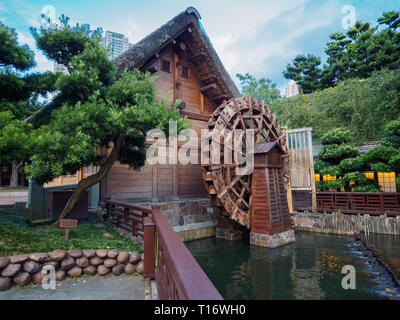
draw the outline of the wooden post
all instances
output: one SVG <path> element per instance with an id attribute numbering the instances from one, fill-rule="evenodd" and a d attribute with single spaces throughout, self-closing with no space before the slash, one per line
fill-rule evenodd
<path id="1" fill-rule="evenodd" d="M 144 278 L 151 278 L 151 279 L 155 278 L 155 225 L 151 217 L 143 217 L 144 240 Z M 152 210 L 159 209 L 159 206 L 152 206 Z"/>
<path id="2" fill-rule="evenodd" d="M 312 151 L 312 129 L 310 128 L 307 132 L 308 137 L 308 141 L 310 160 L 310 165 L 311 163 L 310 170 L 310 176 L 312 195 L 312 212 L 316 212 L 317 208 L 316 195 L 315 178 L 314 171 L 314 167 Z"/>

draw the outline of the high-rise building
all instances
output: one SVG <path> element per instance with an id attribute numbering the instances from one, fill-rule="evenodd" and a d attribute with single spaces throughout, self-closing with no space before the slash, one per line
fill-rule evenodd
<path id="1" fill-rule="evenodd" d="M 299 94 L 299 87 L 295 81 L 294 80 L 290 80 L 285 90 L 286 92 L 286 97 L 292 97 L 298 94 Z"/>
<path id="2" fill-rule="evenodd" d="M 110 48 L 111 50 L 111 55 L 112 59 L 114 59 L 121 54 L 127 50 L 133 45 L 129 43 L 129 39 L 122 34 L 114 32 L 108 31 L 106 31 L 105 36 L 102 40 L 103 45 Z"/>

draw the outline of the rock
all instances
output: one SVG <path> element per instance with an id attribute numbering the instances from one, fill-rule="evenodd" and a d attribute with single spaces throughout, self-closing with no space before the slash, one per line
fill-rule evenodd
<path id="1" fill-rule="evenodd" d="M 91 265 L 96 266 L 101 265 L 103 263 L 103 259 L 97 258 L 99 257 L 93 257 L 95 258 L 91 258 L 89 261 Z"/>
<path id="2" fill-rule="evenodd" d="M 97 267 L 97 274 L 102 275 L 100 276 L 108 274 L 110 272 L 110 268 L 105 267 L 104 265 L 101 265 Z"/>
<path id="3" fill-rule="evenodd" d="M 97 252 L 96 253 L 97 257 L 102 258 L 106 257 L 108 253 L 108 250 L 104 249 L 99 249 L 95 251 Z"/>
<path id="4" fill-rule="evenodd" d="M 61 281 L 65 279 L 66 277 L 66 272 L 62 270 L 60 270 L 55 273 L 55 277 L 56 281 Z"/>
<path id="5" fill-rule="evenodd" d="M 123 273 L 124 273 L 125 265 L 121 264 L 119 264 L 115 265 L 112 269 L 112 273 L 115 275 L 119 275 Z"/>
<path id="6" fill-rule="evenodd" d="M 136 270 L 136 266 L 134 264 L 130 263 L 128 263 L 125 267 L 125 273 L 129 274 L 133 274 Z"/>
<path id="7" fill-rule="evenodd" d="M 108 250 L 108 257 L 114 259 L 112 258 L 116 258 L 118 256 L 119 252 L 118 250 L 114 249 L 110 250 Z"/>
<path id="8" fill-rule="evenodd" d="M 97 271 L 97 268 L 95 266 L 91 265 L 89 265 L 89 266 L 83 269 L 83 273 L 86 274 L 91 275 L 95 275 Z"/>
<path id="9" fill-rule="evenodd" d="M 25 272 L 21 272 L 16 276 L 15 276 L 13 280 L 17 285 L 22 286 L 29 284 L 31 282 L 32 278 L 30 274 L 31 273 Z"/>
<path id="10" fill-rule="evenodd" d="M 141 260 L 141 256 L 140 253 L 135 251 L 136 252 L 131 253 L 130 256 L 129 261 L 131 264 L 135 264 L 139 262 Z"/>
<path id="11" fill-rule="evenodd" d="M 27 272 L 31 274 L 35 273 L 41 270 L 42 266 L 41 264 L 35 261 L 28 261 L 24 263 L 23 269 Z"/>
<path id="12" fill-rule="evenodd" d="M 14 264 L 10 263 L 5 269 L 4 268 L 1 274 L 4 277 L 12 277 L 16 275 L 21 269 L 22 265 L 20 264 Z"/>
<path id="13" fill-rule="evenodd" d="M 10 263 L 15 264 L 19 264 L 24 262 L 30 257 L 26 254 L 22 254 L 24 255 L 14 255 L 10 257 L 9 256 L 10 262 Z"/>
<path id="14" fill-rule="evenodd" d="M 82 257 L 82 251 L 78 249 L 73 249 L 68 251 L 68 255 L 73 258 L 78 258 Z"/>
<path id="15" fill-rule="evenodd" d="M 141 274 L 145 273 L 144 272 L 144 265 L 143 261 L 140 261 L 137 265 L 136 267 L 136 271 Z"/>
<path id="16" fill-rule="evenodd" d="M 7 257 L 0 257 L 0 270 L 4 268 L 10 263 L 10 259 Z"/>
<path id="17" fill-rule="evenodd" d="M 89 259 L 95 257 L 96 253 L 96 251 L 94 250 L 82 250 L 82 253 L 84 257 Z"/>
<path id="18" fill-rule="evenodd" d="M 58 261 L 58 262 L 63 260 L 64 259 L 66 255 L 66 251 L 62 250 L 54 250 L 54 251 L 50 253 L 50 259 L 53 261 Z"/>
<path id="19" fill-rule="evenodd" d="M 42 262 L 49 261 L 50 257 L 48 253 L 35 253 L 31 255 L 30 254 L 30 259 L 37 262 Z"/>
<path id="20" fill-rule="evenodd" d="M 64 259 L 61 263 L 61 269 L 64 270 L 68 270 L 75 266 L 75 260 L 72 258 L 70 257 L 68 257 Z"/>
<path id="21" fill-rule="evenodd" d="M 126 263 L 129 259 L 129 253 L 124 251 L 125 252 L 121 252 L 119 253 L 117 258 L 118 262 L 122 263 Z"/>
<path id="22" fill-rule="evenodd" d="M 81 276 L 82 272 L 82 269 L 78 267 L 74 267 L 67 272 L 69 276 L 73 277 L 77 277 Z"/>
<path id="23" fill-rule="evenodd" d="M 113 267 L 117 264 L 117 260 L 113 259 L 106 259 L 104 262 L 104 266 L 108 268 L 112 268 Z"/>
<path id="24" fill-rule="evenodd" d="M 46 273 L 42 273 L 42 271 L 40 271 L 32 275 L 32 279 L 33 283 L 38 284 L 42 284 L 42 282 L 43 278 L 48 274 Z"/>
<path id="25" fill-rule="evenodd" d="M 12 287 L 12 283 L 10 279 L 11 278 L 4 277 L 0 277 L 0 292 L 3 291 L 7 290 Z"/>
<path id="26" fill-rule="evenodd" d="M 78 259 L 77 258 L 76 265 L 82 268 L 84 268 L 88 266 L 89 266 L 89 261 L 86 257 L 82 257 Z"/>

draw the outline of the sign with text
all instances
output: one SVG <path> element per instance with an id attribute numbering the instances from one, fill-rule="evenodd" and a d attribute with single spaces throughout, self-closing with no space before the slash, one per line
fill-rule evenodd
<path id="1" fill-rule="evenodd" d="M 65 240 L 68 240 L 69 232 L 69 228 L 76 228 L 78 225 L 78 220 L 76 219 L 60 219 L 59 226 L 60 228 L 64 228 L 66 229 L 65 236 Z"/>

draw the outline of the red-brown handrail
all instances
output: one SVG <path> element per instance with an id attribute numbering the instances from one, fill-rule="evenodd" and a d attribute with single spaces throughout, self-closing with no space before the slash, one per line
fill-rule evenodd
<path id="1" fill-rule="evenodd" d="M 148 275 L 154 274 L 157 283 L 158 295 L 161 300 L 222 300 L 221 296 L 210 280 L 204 272 L 161 212 L 158 206 L 152 206 L 152 221 L 148 218 L 145 219 L 145 249 L 144 273 Z"/>
<path id="2" fill-rule="evenodd" d="M 122 229 L 130 235 L 136 238 L 139 242 L 143 244 L 144 234 L 144 223 L 143 219 L 153 212 L 151 208 L 142 206 L 135 205 L 122 201 L 117 201 L 109 199 L 105 200 L 106 205 L 107 215 L 111 216 L 113 225 L 118 228 Z"/>
<path id="3" fill-rule="evenodd" d="M 359 213 L 375 215 L 381 215 L 385 214 L 389 216 L 400 216 L 400 193 L 392 192 L 316 192 L 317 204 L 317 211 L 335 211 L 339 210 L 344 213 L 350 213 L 357 214 Z"/>

